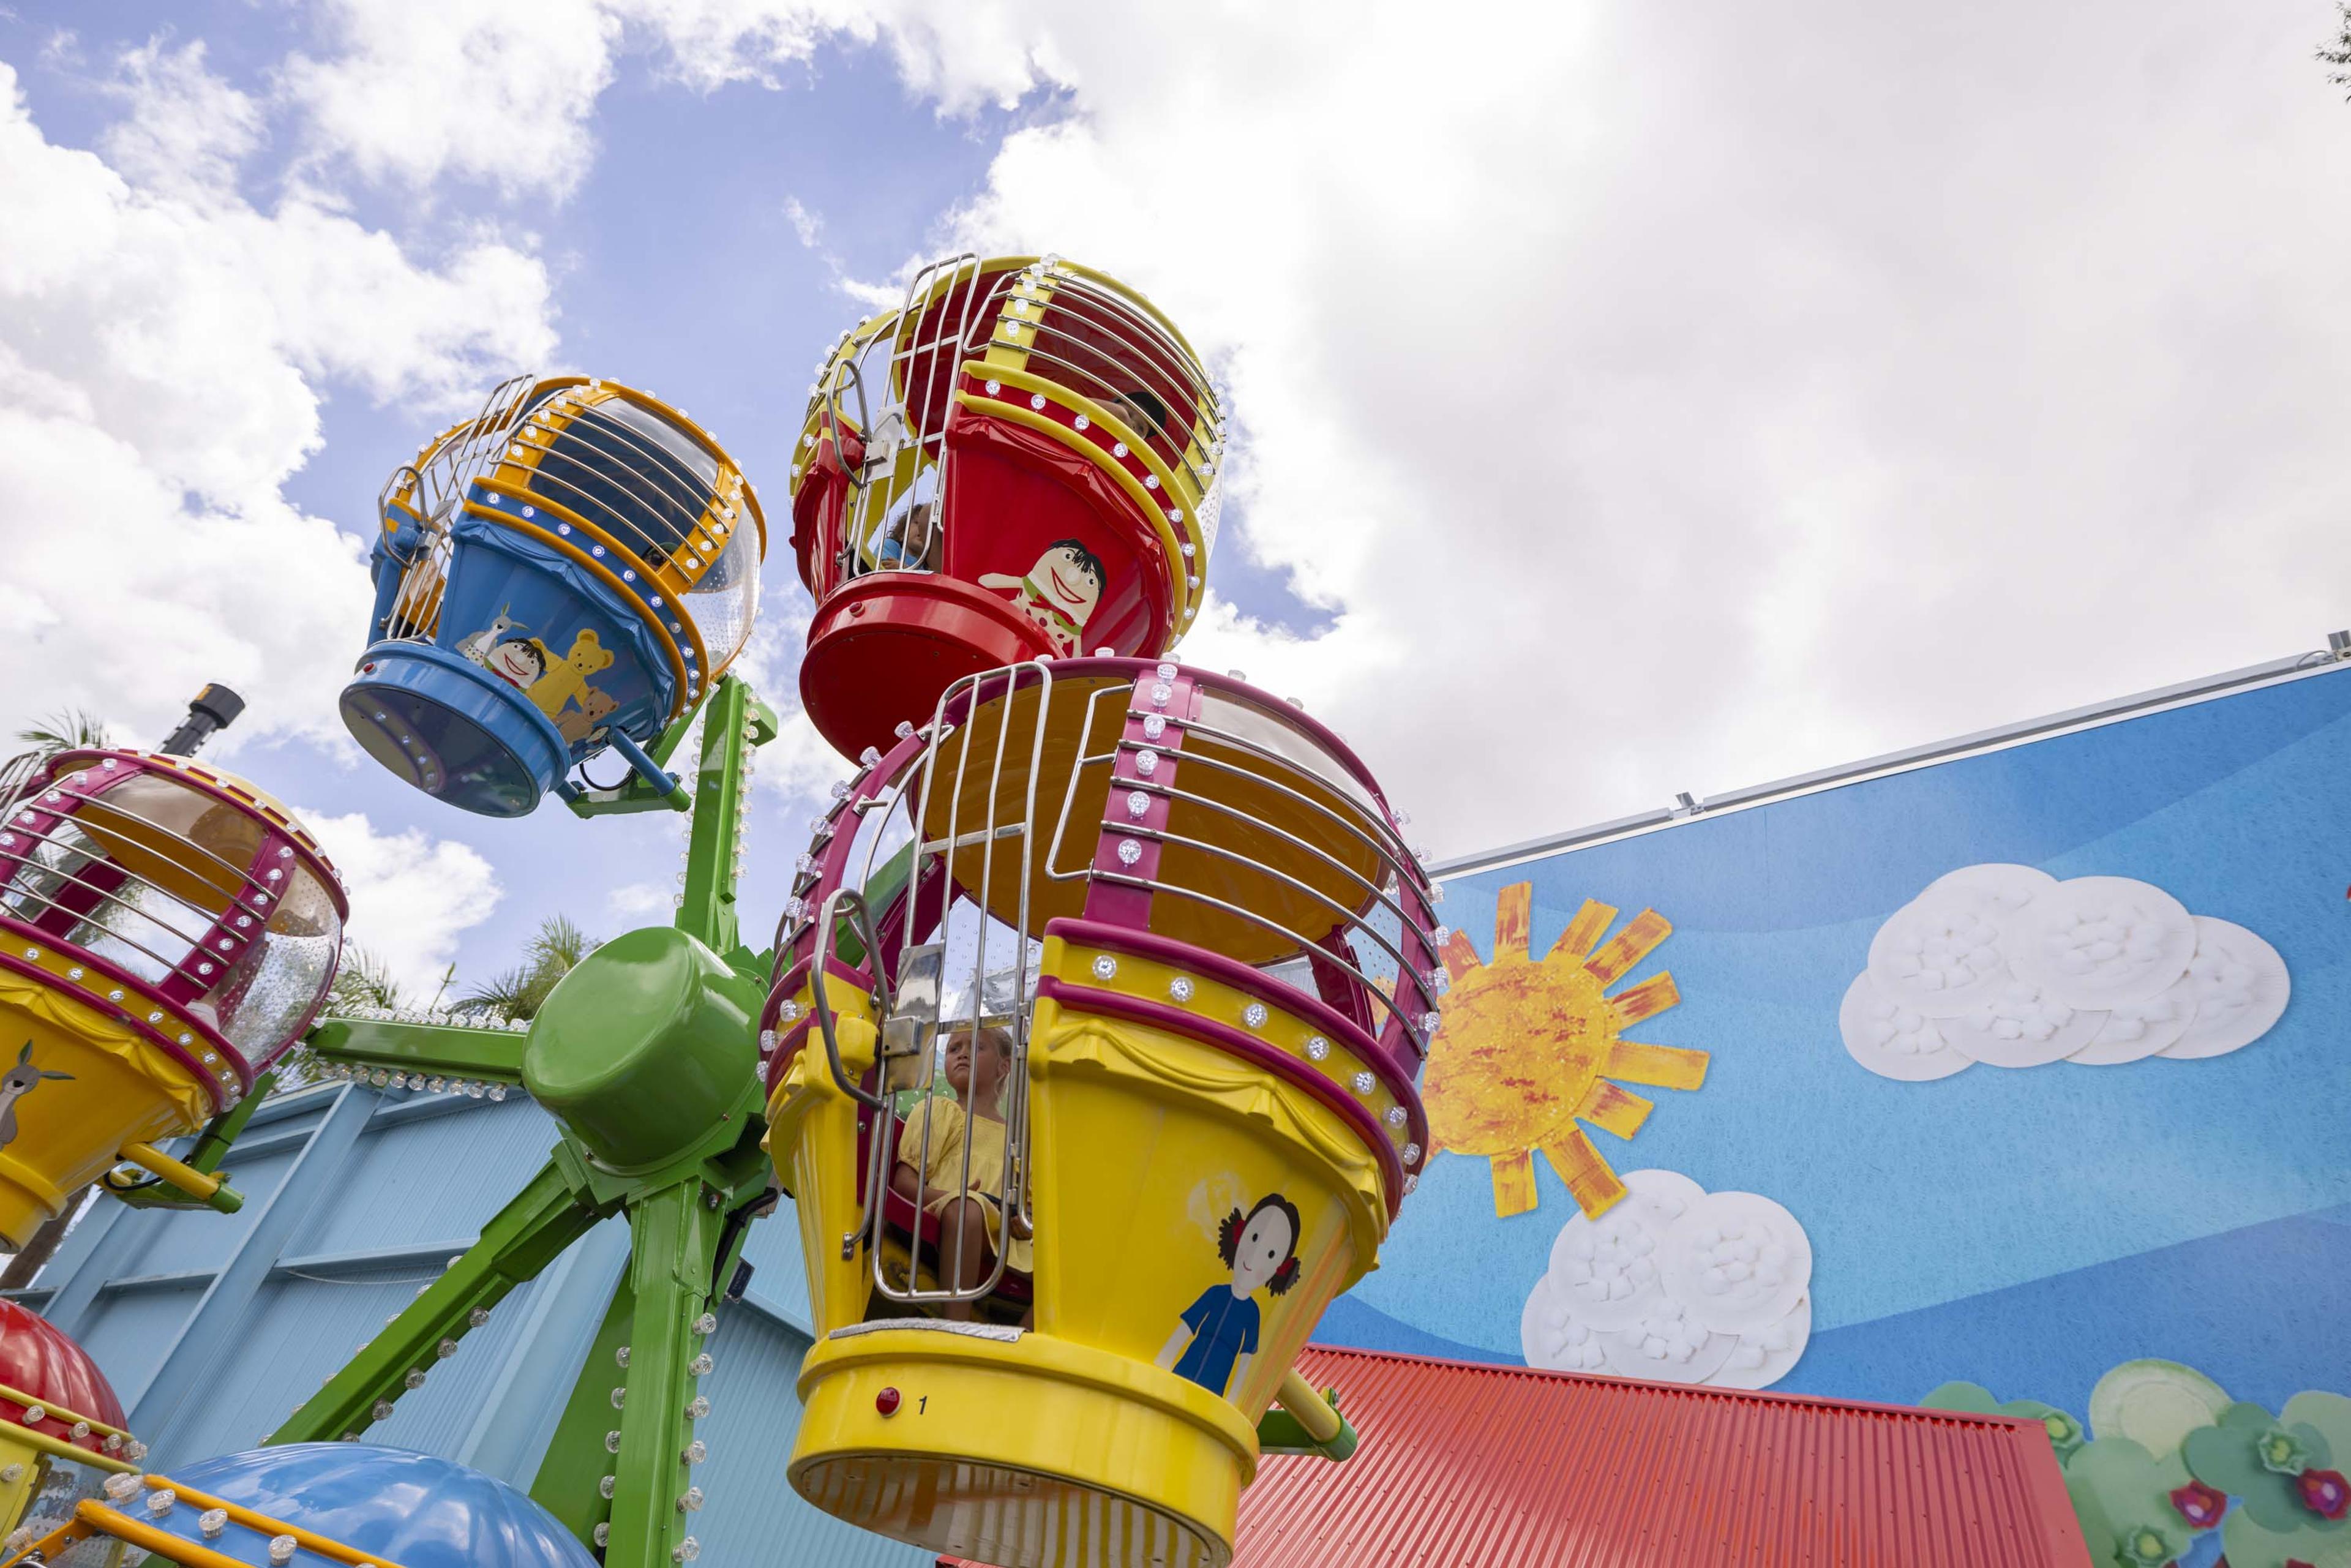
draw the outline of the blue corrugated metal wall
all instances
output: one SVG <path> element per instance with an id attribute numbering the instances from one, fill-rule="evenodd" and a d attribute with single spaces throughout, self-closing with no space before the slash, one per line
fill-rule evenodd
<path id="1" fill-rule="evenodd" d="M 157 1469 L 255 1446 L 475 1237 L 480 1227 L 541 1165 L 559 1136 L 549 1117 L 523 1097 L 500 1103 L 333 1084 L 289 1094 L 261 1108 L 226 1165 L 246 1204 L 239 1213 L 131 1211 L 108 1199 L 92 1205 L 25 1298 L 78 1338 L 111 1378 Z M 799 1500 L 782 1474 L 800 1411 L 793 1384 L 810 1338 L 795 1223 L 788 1203 L 753 1229 L 745 1252 L 756 1273 L 745 1301 L 723 1309 L 705 1390 L 714 1409 L 700 1429 L 711 1458 L 695 1474 L 709 1500 L 694 1526 L 708 1561 L 755 1568 L 927 1568 L 929 1554 L 841 1525 Z M 447 1456 L 528 1488 L 627 1258 L 626 1224 L 615 1218 L 601 1227 L 538 1281 L 517 1291 L 369 1437 Z"/>

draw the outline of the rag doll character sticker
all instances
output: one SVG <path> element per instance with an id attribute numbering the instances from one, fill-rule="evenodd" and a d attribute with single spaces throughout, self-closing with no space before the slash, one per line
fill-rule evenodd
<path id="1" fill-rule="evenodd" d="M 1259 1343 L 1260 1310 L 1254 1297 L 1260 1288 L 1279 1297 L 1296 1284 L 1300 1269 L 1296 1252 L 1301 1227 L 1296 1207 L 1278 1193 L 1262 1197 L 1246 1215 L 1235 1207 L 1218 1227 L 1218 1255 L 1230 1270 L 1229 1279 L 1212 1285 L 1180 1314 L 1179 1322 L 1156 1357 L 1156 1364 L 1223 1397 L 1243 1379 Z"/>
<path id="2" fill-rule="evenodd" d="M 1081 652 L 1084 628 L 1101 598 L 1105 576 L 1102 561 L 1077 539 L 1061 539 L 1051 544 L 1027 575 L 1017 578 L 998 573 L 982 573 L 977 580 L 982 588 L 1013 591 L 1013 606 L 1044 631 L 1058 657 L 1071 657 Z"/>
<path id="3" fill-rule="evenodd" d="M 487 671 L 526 693 L 547 674 L 548 659 L 545 648 L 536 638 L 511 637 L 489 648 L 481 663 Z"/>

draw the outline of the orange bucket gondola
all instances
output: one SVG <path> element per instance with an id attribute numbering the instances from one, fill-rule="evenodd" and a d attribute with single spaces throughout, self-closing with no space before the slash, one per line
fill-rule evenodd
<path id="1" fill-rule="evenodd" d="M 1024 661 L 1094 654 L 1157 656 L 1192 623 L 1217 526 L 1223 434 L 1218 397 L 1190 345 L 1146 299 L 1103 274 L 1050 256 L 983 259 L 967 255 L 935 263 L 915 276 L 903 305 L 842 335 L 811 389 L 793 465 L 793 542 L 801 578 L 818 601 L 800 674 L 803 704 L 820 734 L 848 756 L 888 742 L 900 721 L 921 721 L 947 685 L 965 675 Z"/>

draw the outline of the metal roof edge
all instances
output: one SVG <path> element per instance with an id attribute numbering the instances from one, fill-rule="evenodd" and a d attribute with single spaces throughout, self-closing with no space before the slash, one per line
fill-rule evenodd
<path id="1" fill-rule="evenodd" d="M 1326 1354 L 1376 1362 L 1414 1364 L 1450 1373 L 1481 1375 L 1508 1379 L 1537 1379 L 1587 1385 L 1614 1392 L 1630 1389 L 1667 1395 L 1697 1396 L 1699 1403 L 1725 1402 L 1821 1407 L 1847 1413 L 1952 1421 L 1962 1426 L 2045 1430 L 2040 1419 L 1827 1395 L 1682 1383 L 1459 1359 L 1310 1341 L 1301 1354 Z M 1338 1385 L 1343 1415 L 1345 1387 Z"/>
<path id="2" fill-rule="evenodd" d="M 1427 867 L 1429 876 L 1439 878 L 1504 868 L 1525 861 L 1687 823 L 1725 810 L 1739 810 L 2118 721 L 2168 707 L 2187 706 L 2239 691 L 2339 670 L 2349 654 L 2319 649 L 2031 719 L 1708 796 L 1687 810 L 1666 807 L 1436 862 Z"/>

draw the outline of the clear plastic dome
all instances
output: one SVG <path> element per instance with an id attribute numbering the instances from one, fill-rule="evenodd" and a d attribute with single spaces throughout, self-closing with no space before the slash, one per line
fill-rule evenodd
<path id="1" fill-rule="evenodd" d="M 342 933 L 338 892 L 282 830 L 252 810 L 167 772 L 145 769 L 84 792 L 71 788 L 76 772 L 135 765 L 121 758 L 91 758 L 18 802 L 8 831 L 35 841 L 23 855 L 0 890 L 0 911 L 119 973 L 212 1030 L 257 1070 L 287 1049 L 325 994 L 335 969 Z"/>
<path id="2" fill-rule="evenodd" d="M 723 672 L 741 650 L 756 619 L 758 599 L 758 562 L 747 537 L 749 531 L 738 529 L 684 598 L 684 606 L 701 633 L 712 671 Z"/>

